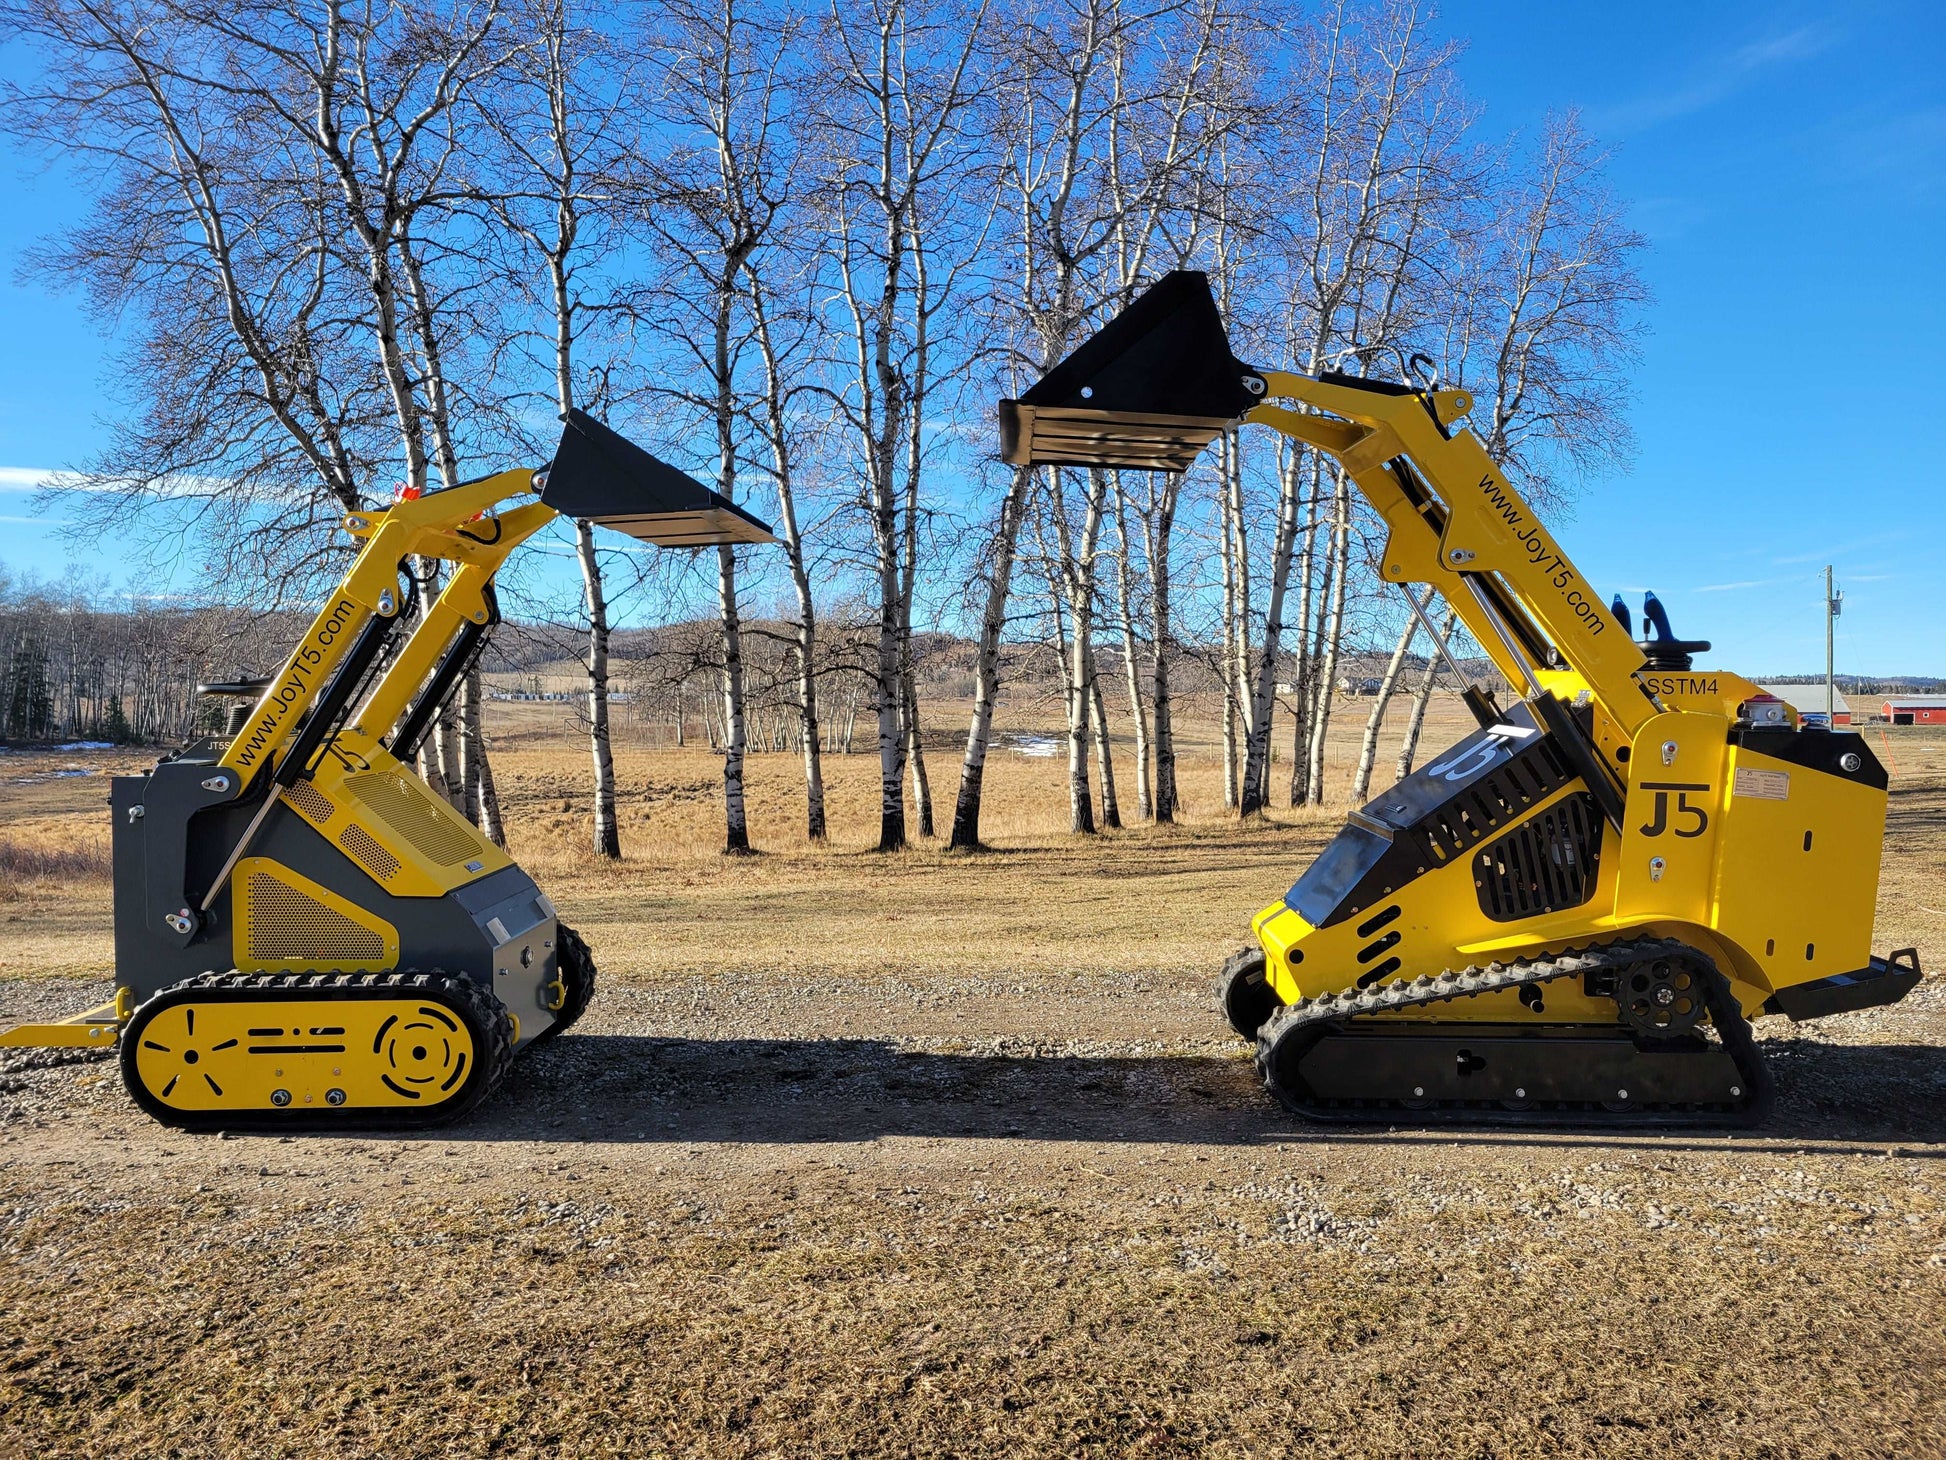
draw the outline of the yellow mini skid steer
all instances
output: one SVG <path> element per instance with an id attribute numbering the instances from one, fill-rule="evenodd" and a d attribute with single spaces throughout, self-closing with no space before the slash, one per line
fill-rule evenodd
<path id="1" fill-rule="evenodd" d="M 1468 391 L 1421 382 L 1255 369 L 1236 360 L 1204 275 L 1182 270 L 1164 277 L 1018 399 L 1000 403 L 1002 455 L 1009 464 L 1183 472 L 1208 443 L 1241 423 L 1264 424 L 1340 463 L 1389 530 L 1379 571 L 1398 586 L 1464 690 L 1478 729 L 1357 812 L 1286 894 L 1254 918 L 1255 940 L 1226 965 L 1219 990 L 1229 1023 L 1251 1041 L 1267 1088 L 1293 1112 L 1322 1121 L 1584 1123 L 1642 1126 L 1756 1123 L 1772 1092 L 1747 1020 L 1763 1012 L 1803 1019 L 1897 1001 L 1921 978 L 1913 949 L 1875 958 L 1870 948 L 1887 793 L 1887 775 L 1862 737 L 1805 724 L 1742 676 L 1692 665 L 1709 644 L 1676 639 L 1652 595 L 1640 643 L 1619 600 L 1607 607 L 1461 420 L 1474 404 Z M 1435 587 L 1521 698 L 1503 707 L 1468 678 L 1408 585 Z"/>
<path id="2" fill-rule="evenodd" d="M 765 524 L 579 411 L 569 413 L 557 453 L 547 470 L 516 469 L 344 518 L 342 527 L 361 544 L 349 571 L 274 676 L 199 686 L 236 702 L 226 728 L 111 786 L 116 1000 L 69 1021 L 0 1032 L 0 1045 L 119 1046 L 121 1071 L 134 1101 L 162 1123 L 185 1127 L 314 1128 L 437 1125 L 469 1113 L 503 1081 L 515 1056 L 569 1027 L 588 1005 L 596 973 L 587 948 L 531 878 L 415 774 L 414 755 L 499 620 L 492 579 L 509 554 L 558 515 L 586 518 L 666 548 L 773 541 Z M 434 559 L 448 566 L 437 596 L 422 602 L 408 564 Z"/>

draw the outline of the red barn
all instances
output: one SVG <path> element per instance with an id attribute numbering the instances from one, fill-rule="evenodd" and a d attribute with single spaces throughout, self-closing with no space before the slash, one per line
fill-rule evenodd
<path id="1" fill-rule="evenodd" d="M 1905 695 L 1887 698 L 1883 703 L 1882 711 L 1885 718 L 1894 725 L 1946 725 L 1946 695 Z"/>

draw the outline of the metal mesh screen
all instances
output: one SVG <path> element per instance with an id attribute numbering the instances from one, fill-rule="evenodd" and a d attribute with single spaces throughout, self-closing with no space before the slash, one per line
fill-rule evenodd
<path id="1" fill-rule="evenodd" d="M 442 814 L 427 792 L 406 775 L 389 772 L 371 772 L 347 779 L 346 788 L 359 798 L 383 822 L 430 861 L 443 865 L 455 865 L 483 854 L 483 844 L 468 826 L 450 813 Z"/>
<path id="2" fill-rule="evenodd" d="M 385 957 L 385 942 L 381 935 L 263 870 L 255 870 L 246 879 L 248 902 L 248 953 L 254 961 L 322 961 L 379 965 Z"/>
<path id="3" fill-rule="evenodd" d="M 326 823 L 335 813 L 335 805 L 310 782 L 299 780 L 284 790 L 284 799 L 308 819 L 317 824 Z"/>
<path id="4" fill-rule="evenodd" d="M 401 870 L 400 861 L 361 826 L 349 824 L 341 832 L 338 839 L 341 847 L 368 871 L 381 880 L 389 880 Z"/>

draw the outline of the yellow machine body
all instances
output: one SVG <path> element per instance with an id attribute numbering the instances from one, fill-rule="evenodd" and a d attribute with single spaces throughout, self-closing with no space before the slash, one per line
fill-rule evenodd
<path id="1" fill-rule="evenodd" d="M 1252 925 L 1266 955 L 1266 977 L 1285 1004 L 1357 987 L 1379 966 L 1386 982 L 1637 933 L 1681 939 L 1713 954 L 1747 1015 L 1758 1013 L 1776 992 L 1867 967 L 1886 803 L 1884 789 L 1837 779 L 1730 743 L 1723 715 L 1674 711 L 1644 724 L 1625 764 L 1654 767 L 1629 787 L 1622 833 L 1607 836 L 1589 899 L 1511 923 L 1493 918 L 1481 905 L 1482 884 L 1496 871 L 1480 862 L 1490 851 L 1424 862 L 1425 871 L 1330 927 L 1313 928 L 1282 898 L 1257 913 Z M 1561 988 L 1530 1007 L 1509 990 L 1441 1008 L 1440 1017 L 1460 1021 L 1556 1023 L 1564 1019 L 1613 1022 L 1614 1002 Z M 1502 812 L 1488 834 L 1504 833 L 1581 793 L 1574 785 Z"/>

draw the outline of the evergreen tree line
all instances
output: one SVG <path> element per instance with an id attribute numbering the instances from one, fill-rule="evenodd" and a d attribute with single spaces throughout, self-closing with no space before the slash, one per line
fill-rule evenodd
<path id="1" fill-rule="evenodd" d="M 117 744 L 179 744 L 202 729 L 213 728 L 224 704 L 198 697 L 195 685 L 273 664 L 296 627 L 291 615 L 267 615 L 239 606 L 183 606 L 91 590 L 16 582 L 0 571 L 0 738 L 12 741 L 99 741 Z"/>

